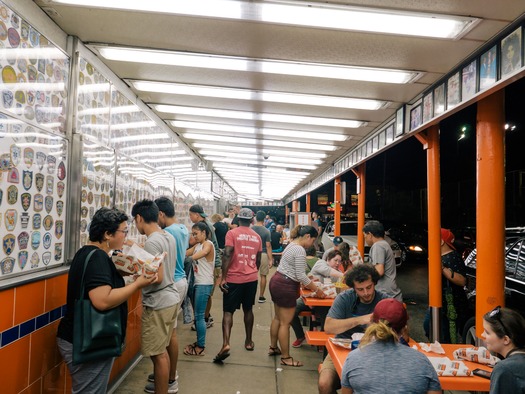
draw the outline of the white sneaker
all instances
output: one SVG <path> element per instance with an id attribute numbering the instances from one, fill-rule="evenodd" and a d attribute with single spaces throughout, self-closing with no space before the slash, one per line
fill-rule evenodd
<path id="1" fill-rule="evenodd" d="M 176 380 L 174 381 L 168 385 L 168 392 L 169 394 L 173 394 L 178 393 L 178 381 Z M 154 383 L 149 383 L 145 386 L 144 391 L 147 393 L 154 394 L 155 392 L 155 387 Z"/>

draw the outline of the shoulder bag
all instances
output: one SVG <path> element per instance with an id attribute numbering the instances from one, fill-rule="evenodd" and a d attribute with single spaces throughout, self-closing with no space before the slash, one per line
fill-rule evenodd
<path id="1" fill-rule="evenodd" d="M 99 311 L 92 304 L 89 298 L 83 299 L 85 287 L 84 276 L 88 262 L 96 249 L 89 253 L 84 263 L 80 287 L 80 299 L 75 300 L 74 307 L 73 348 L 73 365 L 119 356 L 121 355 L 123 346 L 120 308 L 116 307 L 105 311 Z"/>

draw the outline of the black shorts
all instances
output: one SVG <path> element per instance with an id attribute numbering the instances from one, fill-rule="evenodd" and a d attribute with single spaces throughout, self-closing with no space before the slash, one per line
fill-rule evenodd
<path id="1" fill-rule="evenodd" d="M 258 281 L 252 281 L 252 282 L 236 284 L 237 283 L 228 283 L 228 292 L 223 294 L 223 312 L 233 313 L 242 306 L 243 310 L 250 310 L 255 303 L 255 299 L 258 285 Z"/>

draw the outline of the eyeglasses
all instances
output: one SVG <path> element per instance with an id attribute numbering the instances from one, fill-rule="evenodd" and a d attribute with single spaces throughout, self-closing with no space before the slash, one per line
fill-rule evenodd
<path id="1" fill-rule="evenodd" d="M 498 306 L 492 310 L 489 314 L 489 318 L 492 318 L 498 321 L 501 325 L 502 326 L 504 335 L 510 336 L 508 333 L 508 331 L 503 322 L 501 318 L 501 306 Z"/>
<path id="2" fill-rule="evenodd" d="M 127 230 L 122 230 L 118 229 L 115 231 L 118 231 L 124 233 L 126 236 L 129 232 L 129 230 L 125 229 Z"/>

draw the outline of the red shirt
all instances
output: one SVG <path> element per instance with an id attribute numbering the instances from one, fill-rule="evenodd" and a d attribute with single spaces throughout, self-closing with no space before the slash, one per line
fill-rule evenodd
<path id="1" fill-rule="evenodd" d="M 260 236 L 254 231 L 248 227 L 240 226 L 227 232 L 225 242 L 225 246 L 230 246 L 234 248 L 231 260 L 225 281 L 232 283 L 245 283 L 257 281 L 258 277 L 258 269 L 256 263 L 257 252 L 262 252 L 262 242 Z"/>

